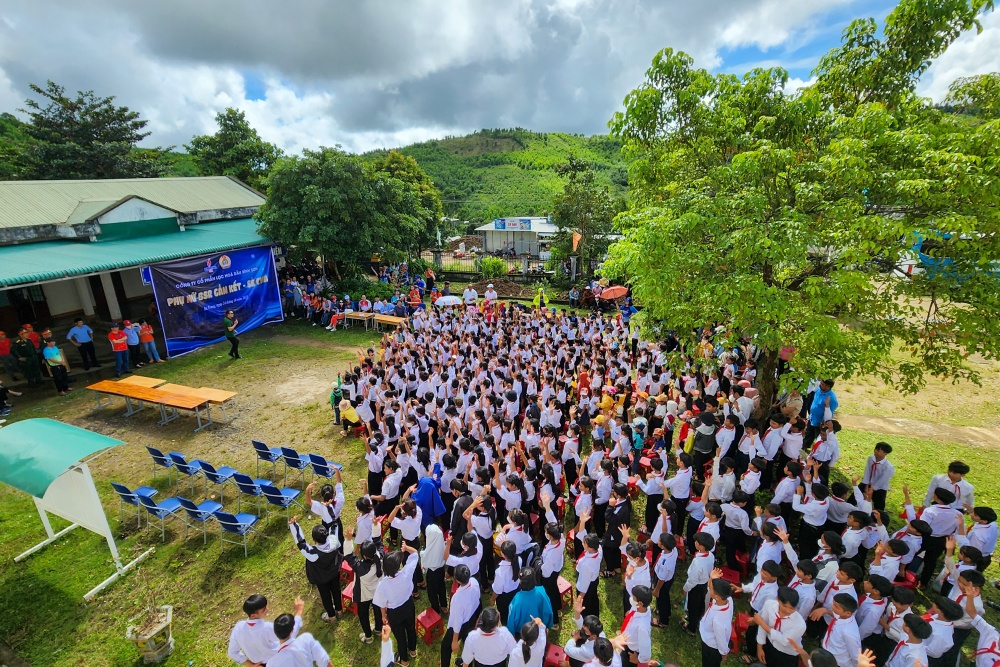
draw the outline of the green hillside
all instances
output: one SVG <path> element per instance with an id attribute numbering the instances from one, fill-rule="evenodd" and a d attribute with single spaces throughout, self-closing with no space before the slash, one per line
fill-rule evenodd
<path id="1" fill-rule="evenodd" d="M 618 141 L 605 135 L 586 136 L 557 133 L 538 133 L 516 128 L 485 130 L 462 137 L 452 137 L 407 146 L 397 150 L 416 159 L 441 190 L 446 214 L 464 220 L 479 222 L 505 216 L 540 215 L 551 211 L 553 200 L 562 190 L 565 179 L 556 173 L 555 166 L 566 161 L 571 154 L 590 162 L 597 173 L 598 181 L 611 187 L 616 195 L 624 196 L 627 184 L 627 172 Z M 385 151 L 377 151 L 368 155 L 377 155 Z"/>

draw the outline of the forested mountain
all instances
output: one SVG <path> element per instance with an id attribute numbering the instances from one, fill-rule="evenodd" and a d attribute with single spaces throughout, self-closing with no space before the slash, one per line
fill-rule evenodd
<path id="1" fill-rule="evenodd" d="M 452 137 L 415 144 L 397 149 L 404 154 L 415 158 L 441 191 L 446 215 L 475 223 L 503 216 L 541 215 L 551 212 L 555 197 L 562 193 L 566 179 L 555 171 L 555 166 L 567 162 L 570 154 L 591 164 L 596 174 L 597 184 L 610 186 L 615 195 L 624 197 L 627 184 L 627 173 L 620 142 L 605 135 L 586 136 L 557 133 L 536 133 L 519 128 L 484 130 L 462 137 Z M 374 151 L 367 156 L 381 155 L 386 151 Z"/>

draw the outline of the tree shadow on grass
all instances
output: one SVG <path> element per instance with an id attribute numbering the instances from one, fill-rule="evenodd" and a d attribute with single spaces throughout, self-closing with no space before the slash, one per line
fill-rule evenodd
<path id="1" fill-rule="evenodd" d="M 57 586 L 46 575 L 59 578 L 70 574 L 51 572 L 38 574 L 18 565 L 10 564 L 0 582 L 0 609 L 5 610 L 0 616 L 0 637 L 27 662 L 34 665 L 50 664 L 39 658 L 55 655 L 61 647 L 72 643 L 77 630 L 87 619 L 87 609 L 82 603 L 82 598 Z M 45 628 L 45 633 L 39 633 L 38 628 Z"/>

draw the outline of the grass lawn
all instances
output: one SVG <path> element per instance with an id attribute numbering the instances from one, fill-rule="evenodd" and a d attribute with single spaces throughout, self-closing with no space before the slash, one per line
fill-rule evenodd
<path id="1" fill-rule="evenodd" d="M 148 596 L 173 605 L 176 649 L 165 665 L 225 665 L 227 638 L 245 597 L 253 591 L 268 595 L 274 615 L 289 609 L 296 594 L 306 599 L 305 628 L 321 641 L 337 666 L 378 664 L 378 647 L 359 644 L 357 621 L 349 617 L 334 626 L 320 622 L 321 604 L 305 581 L 303 560 L 291 541 L 283 515 L 274 515 L 251 544 L 249 559 L 235 545 L 221 549 L 216 531 L 210 530 L 207 547 L 195 530 L 185 539 L 183 530 L 168 524 L 167 539 L 161 544 L 159 530 L 136 530 L 134 513 L 120 525 L 117 500 L 108 483 L 113 480 L 132 486 L 154 483 L 146 444 L 255 474 L 256 466 L 250 438 L 318 453 L 343 464 L 347 502 L 345 525 L 354 522 L 353 502 L 365 470 L 359 439 L 345 439 L 333 424 L 327 398 L 330 381 L 349 364 L 358 348 L 371 344 L 379 336 L 358 328 L 334 333 L 293 321 L 246 335 L 241 351 L 246 359 L 232 363 L 221 344 L 140 372 L 170 381 L 239 391 L 240 414 L 230 426 L 215 425 L 195 435 L 193 420 L 185 417 L 159 428 L 151 410 L 125 419 L 119 405 L 92 413 L 93 398 L 82 388 L 91 378 L 79 380 L 69 398 L 58 398 L 48 385 L 19 400 L 11 418 L 52 417 L 123 440 L 128 444 L 106 453 L 90 464 L 111 525 L 119 532 L 119 546 L 123 559 L 154 546 L 156 554 L 88 604 L 81 596 L 114 571 L 105 543 L 96 535 L 79 529 L 18 565 L 11 559 L 45 537 L 29 496 L 6 486 L 0 487 L 0 606 L 0 637 L 31 665 L 133 666 L 141 664 L 136 649 L 123 637 L 130 619 L 139 614 Z M 998 505 L 1000 483 L 988 473 L 997 453 L 992 449 L 846 430 L 841 435 L 844 475 L 858 474 L 874 443 L 883 438 L 895 446 L 896 490 L 888 499 L 894 505 L 902 498 L 897 486 L 906 480 L 921 497 L 929 476 L 943 470 L 950 460 L 960 457 L 971 465 L 978 503 Z M 683 634 L 675 625 L 654 632 L 654 657 L 687 666 L 700 663 L 698 641 Z M 603 617 L 609 635 L 622 623 L 620 580 L 601 580 Z M 189 494 L 190 484 L 182 479 L 177 488 L 169 488 L 162 473 L 155 482 L 161 498 Z M 439 665 L 438 644 L 421 648 L 415 666 Z M 680 590 L 685 575 L 679 574 L 674 589 L 678 605 L 672 619 L 680 620 Z M 550 635 L 550 641 L 566 642 L 571 622 Z M 236 509 L 233 490 L 223 499 L 227 508 Z M 197 485 L 194 500 L 201 500 L 203 486 Z M 565 574 L 573 582 L 569 559 Z M 307 529 L 316 521 L 302 517 Z M 1000 622 L 991 609 L 990 622 Z M 56 519 L 55 530 L 66 525 Z"/>

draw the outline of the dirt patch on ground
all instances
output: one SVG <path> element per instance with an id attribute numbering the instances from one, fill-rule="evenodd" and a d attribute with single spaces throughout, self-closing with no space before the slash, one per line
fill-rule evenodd
<path id="1" fill-rule="evenodd" d="M 847 429 L 863 430 L 893 435 L 909 436 L 949 442 L 962 442 L 989 448 L 1000 448 L 1000 429 L 992 428 L 949 425 L 905 418 L 843 414 L 838 414 L 838 421 Z"/>
<path id="2" fill-rule="evenodd" d="M 272 386 L 274 394 L 280 399 L 280 403 L 288 405 L 303 405 L 316 402 L 316 396 L 329 392 L 330 382 L 327 377 L 316 375 L 297 375 L 278 384 Z"/>

